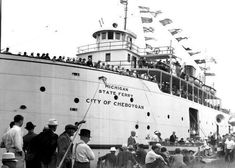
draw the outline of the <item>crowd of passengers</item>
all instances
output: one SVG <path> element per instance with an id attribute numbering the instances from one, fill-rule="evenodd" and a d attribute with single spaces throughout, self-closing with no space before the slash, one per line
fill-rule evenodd
<path id="1" fill-rule="evenodd" d="M 40 53 L 35 54 L 35 53 L 28 54 L 27 52 L 23 52 L 23 55 L 22 53 L 18 53 L 17 55 L 26 56 L 43 59 L 47 60 L 51 60 L 57 62 L 63 62 L 81 65 L 112 71 L 120 74 L 142 79 L 158 83 L 159 87 L 163 92 L 175 95 L 175 96 L 179 96 L 206 105 L 212 108 L 219 109 L 220 109 L 219 105 L 213 105 L 209 103 L 203 102 L 202 102 L 201 98 L 196 95 L 193 96 L 193 94 L 187 91 L 186 87 L 182 86 L 181 88 L 177 87 L 173 82 L 172 88 L 170 88 L 170 83 L 163 80 L 160 84 L 159 77 L 156 75 L 150 75 L 152 74 L 146 72 L 142 73 L 138 72 L 135 70 L 130 70 L 120 66 L 111 65 L 101 61 L 95 62 L 92 61 L 92 58 L 84 59 L 86 58 L 77 58 L 79 59 L 62 56 L 56 57 L 57 56 L 50 57 L 49 53 L 44 53 L 40 54 Z M 147 57 L 141 57 L 138 61 L 138 68 L 154 68 L 162 70 L 169 73 L 171 71 L 170 68 L 170 61 L 167 59 L 164 61 L 149 62 L 146 58 Z M 178 77 L 187 81 L 189 81 L 189 75 L 185 74 L 183 69 L 178 61 L 177 61 L 173 63 L 175 67 L 174 74 Z M 8 54 L 12 54 L 9 52 L 9 48 L 5 48 L 7 49 L 2 53 Z"/>

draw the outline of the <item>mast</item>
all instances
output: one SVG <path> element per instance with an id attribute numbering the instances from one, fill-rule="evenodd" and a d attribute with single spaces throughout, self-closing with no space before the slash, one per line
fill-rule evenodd
<path id="1" fill-rule="evenodd" d="M 129 0 L 120 0 L 120 3 L 124 5 L 125 5 L 125 9 L 124 10 L 125 14 L 124 21 L 124 30 L 126 30 L 127 24 L 127 15 L 128 7 L 127 9 L 128 1 Z"/>

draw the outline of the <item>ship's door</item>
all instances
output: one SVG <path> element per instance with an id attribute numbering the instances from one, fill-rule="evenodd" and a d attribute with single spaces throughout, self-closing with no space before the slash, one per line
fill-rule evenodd
<path id="1" fill-rule="evenodd" d="M 190 124 L 189 122 L 190 129 L 189 127 L 190 134 L 190 138 L 195 138 L 199 136 L 199 129 L 198 114 L 198 110 L 193 108 L 189 108 L 189 120 Z"/>
<path id="2" fill-rule="evenodd" d="M 132 67 L 135 68 L 136 68 L 136 63 L 137 65 L 136 58 L 135 56 L 134 56 L 132 56 Z"/>

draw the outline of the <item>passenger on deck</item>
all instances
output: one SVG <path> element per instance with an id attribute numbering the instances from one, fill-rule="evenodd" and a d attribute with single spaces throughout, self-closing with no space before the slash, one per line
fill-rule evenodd
<path id="1" fill-rule="evenodd" d="M 135 135 L 136 137 L 136 132 L 135 131 L 131 131 L 131 135 L 128 139 L 127 143 L 128 147 L 130 145 L 135 146 L 136 144 Z"/>
<path id="2" fill-rule="evenodd" d="M 162 142 L 161 133 L 159 131 L 155 131 L 153 136 L 152 137 L 152 141 L 157 142 Z"/>
<path id="3" fill-rule="evenodd" d="M 87 62 L 86 63 L 87 66 L 92 67 L 93 67 L 93 65 L 92 58 L 89 57 Z"/>
<path id="4" fill-rule="evenodd" d="M 177 137 L 175 133 L 175 131 L 173 131 L 172 135 L 170 137 L 170 144 L 173 145 L 174 145 L 177 139 Z"/>
<path id="5" fill-rule="evenodd" d="M 3 54 L 11 54 L 9 51 L 9 50 L 8 46 L 4 52 L 3 50 Z"/>

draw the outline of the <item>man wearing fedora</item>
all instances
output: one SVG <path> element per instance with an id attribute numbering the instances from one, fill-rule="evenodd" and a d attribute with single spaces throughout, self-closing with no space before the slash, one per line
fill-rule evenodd
<path id="1" fill-rule="evenodd" d="M 81 129 L 80 132 L 80 140 L 75 146 L 74 150 L 75 160 L 73 168 L 90 168 L 90 161 L 95 159 L 95 156 L 93 152 L 89 146 L 87 144 L 89 141 L 91 136 L 90 135 L 90 130 L 86 129 Z"/>
<path id="2" fill-rule="evenodd" d="M 16 165 L 17 161 L 15 157 L 15 154 L 11 152 L 7 152 L 9 153 L 4 153 L 2 156 L 2 164 L 3 164 L 1 168 L 16 168 Z"/>
<path id="3" fill-rule="evenodd" d="M 23 138 L 23 149 L 25 153 L 26 168 L 28 168 L 32 167 L 31 165 L 33 164 L 31 160 L 29 159 L 30 155 L 29 151 L 28 153 L 29 147 L 29 145 L 31 141 L 37 134 L 34 133 L 34 128 L 37 126 L 35 125 L 31 122 L 27 122 L 26 125 L 25 129 L 29 131 L 28 132 Z"/>
<path id="4" fill-rule="evenodd" d="M 57 141 L 58 147 L 57 162 L 57 166 L 59 166 L 61 161 L 64 156 L 66 152 L 70 145 L 70 149 L 68 151 L 62 164 L 60 168 L 72 168 L 72 144 L 71 147 L 70 144 L 72 143 L 71 137 L 73 136 L 77 128 L 77 127 L 71 124 L 69 124 L 65 126 L 65 130 L 59 137 Z"/>

